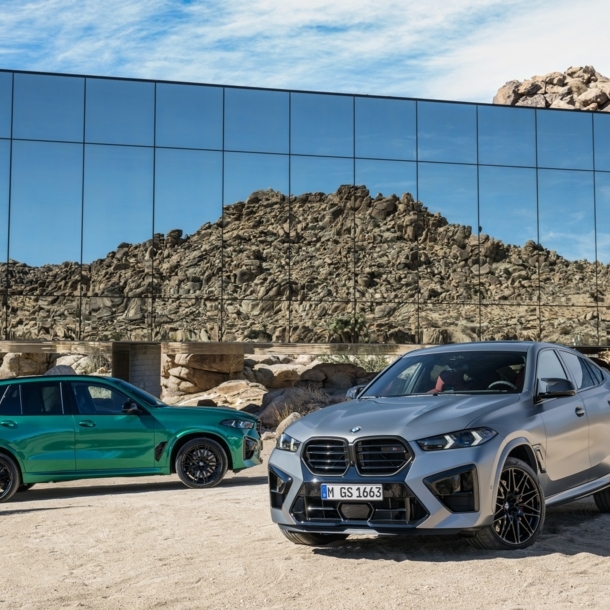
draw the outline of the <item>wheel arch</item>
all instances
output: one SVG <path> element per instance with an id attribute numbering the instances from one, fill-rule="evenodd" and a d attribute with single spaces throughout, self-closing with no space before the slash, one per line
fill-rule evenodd
<path id="1" fill-rule="evenodd" d="M 233 470 L 233 459 L 231 450 L 225 439 L 223 439 L 220 435 L 205 431 L 196 431 L 187 433 L 176 439 L 171 448 L 170 457 L 170 462 L 169 467 L 172 474 L 176 472 L 175 465 L 175 460 L 178 452 L 185 444 L 191 440 L 198 438 L 207 438 L 218 442 L 224 450 L 226 454 L 228 462 L 228 470 Z"/>
<path id="2" fill-rule="evenodd" d="M 529 465 L 536 474 L 539 474 L 540 469 L 532 448 L 527 442 L 516 446 L 511 450 L 504 461 L 511 457 L 518 459 Z"/>

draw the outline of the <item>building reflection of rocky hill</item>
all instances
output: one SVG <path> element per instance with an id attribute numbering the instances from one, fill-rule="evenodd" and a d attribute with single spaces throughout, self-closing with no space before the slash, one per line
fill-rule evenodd
<path id="1" fill-rule="evenodd" d="M 503 243 L 490 236 L 473 234 L 471 227 L 451 224 L 439 213 L 432 213 L 409 194 L 371 197 L 366 187 L 341 186 L 334 194 L 308 193 L 289 199 L 275 190 L 254 192 L 247 200 L 225 207 L 223 219 L 203 225 L 193 235 L 183 236 L 179 229 L 140 244 L 122 244 L 104 258 L 83 266 L 73 263 L 32 267 L 12 261 L 9 269 L 8 336 L 12 338 L 107 340 L 147 340 L 152 324 L 154 340 L 316 342 L 364 342 L 429 343 L 483 339 L 531 339 L 539 337 L 562 342 L 596 343 L 597 311 L 608 280 L 606 266 L 584 261 L 570 261 L 529 241 L 522 247 Z"/>

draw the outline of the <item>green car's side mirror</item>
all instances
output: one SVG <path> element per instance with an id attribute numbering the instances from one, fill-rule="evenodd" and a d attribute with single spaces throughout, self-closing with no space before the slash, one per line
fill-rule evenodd
<path id="1" fill-rule="evenodd" d="M 122 410 L 123 414 L 130 415 L 138 415 L 143 412 L 141 408 L 134 401 L 130 399 L 124 403 Z"/>

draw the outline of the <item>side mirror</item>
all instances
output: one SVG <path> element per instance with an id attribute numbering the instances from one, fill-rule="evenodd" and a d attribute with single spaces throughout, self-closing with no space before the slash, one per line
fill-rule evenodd
<path id="1" fill-rule="evenodd" d="M 346 398 L 349 399 L 354 399 L 358 397 L 362 392 L 365 386 L 364 384 L 360 385 L 359 385 L 349 388 L 346 393 Z"/>
<path id="2" fill-rule="evenodd" d="M 131 399 L 124 403 L 122 410 L 123 414 L 130 415 L 138 415 L 143 412 L 141 408 Z"/>
<path id="3" fill-rule="evenodd" d="M 573 396 L 577 393 L 577 389 L 571 381 L 565 379 L 551 378 L 539 379 L 538 398 L 551 398 Z"/>

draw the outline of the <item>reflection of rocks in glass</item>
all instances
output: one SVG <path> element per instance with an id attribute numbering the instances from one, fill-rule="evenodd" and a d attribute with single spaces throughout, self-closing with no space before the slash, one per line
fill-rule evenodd
<path id="1" fill-rule="evenodd" d="M 481 340 L 488 341 L 516 340 L 529 341 L 537 341 L 539 334 L 539 310 L 537 305 L 520 306 L 506 305 L 483 305 L 481 309 Z"/>
<path id="2" fill-rule="evenodd" d="M 82 298 L 82 340 L 115 341 L 127 340 L 134 341 L 150 341 L 151 315 L 151 300 L 146 298 L 96 297 Z"/>
<path id="3" fill-rule="evenodd" d="M 563 307 L 541 306 L 541 340 L 551 342 L 569 345 L 598 345 L 598 312 L 596 307 Z"/>
<path id="4" fill-rule="evenodd" d="M 33 297 L 11 296 L 8 301 L 9 308 L 7 336 L 8 340 L 23 339 L 62 340 L 78 340 L 80 311 L 78 298 L 51 297 Z"/>
<path id="5" fill-rule="evenodd" d="M 41 267 L 31 267 L 24 263 L 9 261 L 8 278 L 10 293 L 17 295 L 67 296 L 78 297 L 80 288 L 80 264 L 73 262 L 65 262 L 59 265 L 45 265 Z M 6 282 L 3 277 L 3 286 Z"/>
<path id="6" fill-rule="evenodd" d="M 426 344 L 441 344 L 477 341 L 479 337 L 479 305 L 465 305 L 451 304 L 442 306 L 436 306 L 430 305 L 421 307 L 419 315 L 419 343 Z"/>
<path id="7" fill-rule="evenodd" d="M 223 316 L 222 321 L 223 333 L 222 340 L 226 342 L 238 341 L 259 342 L 288 342 L 289 310 L 290 303 L 286 301 L 264 301 L 242 300 L 225 302 L 223 306 Z"/>
<path id="8" fill-rule="evenodd" d="M 358 333 L 357 342 L 366 343 L 379 343 L 408 344 L 417 343 L 418 337 L 418 322 L 417 305 L 413 304 L 389 303 L 364 303 L 358 302 L 356 320 L 364 319 L 364 326 Z"/>
<path id="9" fill-rule="evenodd" d="M 351 343 L 362 326 L 362 321 L 355 319 L 352 302 L 322 302 L 292 301 L 291 306 L 291 334 L 290 341 L 294 343 Z"/>
<path id="10" fill-rule="evenodd" d="M 159 298 L 154 300 L 153 340 L 160 341 L 169 341 L 218 342 L 220 335 L 220 306 L 219 302 L 196 299 L 163 299 Z"/>

